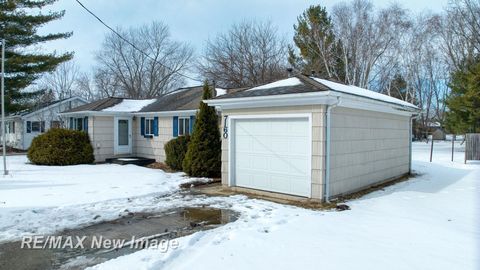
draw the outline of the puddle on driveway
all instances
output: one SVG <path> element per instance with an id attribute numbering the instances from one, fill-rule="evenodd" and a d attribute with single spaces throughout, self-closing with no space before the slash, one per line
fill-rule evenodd
<path id="1" fill-rule="evenodd" d="M 137 213 L 111 221 L 101 223 L 78 229 L 64 231 L 54 236 L 62 236 L 63 244 L 68 237 L 72 235 L 74 244 L 77 243 L 75 236 L 87 236 L 82 243 L 85 248 L 47 249 L 21 249 L 21 241 L 0 244 L 0 269 L 14 269 L 18 270 L 25 269 L 81 269 L 145 248 L 141 243 L 135 243 L 133 248 L 129 244 L 133 236 L 135 240 L 144 237 L 149 240 L 149 244 L 163 241 L 191 234 L 198 231 L 215 228 L 234 221 L 238 218 L 238 214 L 230 210 L 204 207 L 200 208 L 181 208 L 159 213 Z M 91 248 L 94 241 L 98 244 L 100 238 L 104 244 L 106 239 L 125 240 L 122 248 Z"/>

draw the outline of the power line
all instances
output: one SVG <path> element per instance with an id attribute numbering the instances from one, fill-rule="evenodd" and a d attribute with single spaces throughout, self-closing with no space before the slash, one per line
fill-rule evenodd
<path id="1" fill-rule="evenodd" d="M 170 67 L 163 64 L 159 62 L 148 54 L 142 50 L 140 49 L 134 44 L 124 37 L 119 33 L 111 27 L 95 14 L 90 10 L 83 4 L 78 0 L 76 0 L 77 3 L 90 14 L 102 24 L 111 31 L 117 36 L 135 49 L 147 57 L 156 62 L 165 68 L 169 70 L 178 74 L 179 75 L 194 81 L 200 82 L 204 82 L 202 80 L 196 79 L 187 75 L 180 73 L 182 72 L 176 71 Z"/>

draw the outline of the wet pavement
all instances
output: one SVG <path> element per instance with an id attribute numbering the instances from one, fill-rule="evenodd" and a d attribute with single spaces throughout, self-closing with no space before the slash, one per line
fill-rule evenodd
<path id="1" fill-rule="evenodd" d="M 191 234 L 198 231 L 212 229 L 234 221 L 238 218 L 238 214 L 230 210 L 204 207 L 197 208 L 179 208 L 159 213 L 128 213 L 128 216 L 78 229 L 67 230 L 52 236 L 46 236 L 40 246 L 46 243 L 46 249 L 21 248 L 23 242 L 19 241 L 0 244 L 0 269 L 14 269 L 18 270 L 27 269 L 81 269 L 127 254 L 137 251 L 147 246 L 151 247 L 158 244 L 157 249 L 172 248 L 172 241 L 167 241 L 175 238 Z M 71 245 L 82 245 L 71 249 Z M 62 239 L 56 243 L 55 240 Z M 33 240 L 30 245 L 33 247 Z M 28 246 L 24 242 L 24 247 Z"/>

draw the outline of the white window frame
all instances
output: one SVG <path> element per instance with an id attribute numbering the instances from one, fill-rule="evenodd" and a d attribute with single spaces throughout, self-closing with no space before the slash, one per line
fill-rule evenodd
<path id="1" fill-rule="evenodd" d="M 145 118 L 144 127 L 144 135 L 147 136 L 154 136 L 154 118 Z"/>
<path id="2" fill-rule="evenodd" d="M 83 117 L 81 118 L 75 118 L 75 130 L 82 131 L 84 130 L 84 119 Z M 79 124 L 80 122 L 80 126 Z"/>
<path id="3" fill-rule="evenodd" d="M 36 133 L 41 133 L 42 131 L 42 121 L 31 121 L 31 133 L 38 132 Z M 34 130 L 33 125 L 34 127 L 34 123 L 38 123 L 38 130 Z"/>
<path id="4" fill-rule="evenodd" d="M 84 118 L 82 117 L 73 117 L 73 123 L 72 130 L 83 131 L 85 130 L 84 123 Z M 81 122 L 80 127 L 78 124 L 79 119 L 81 119 Z"/>
<path id="5" fill-rule="evenodd" d="M 178 120 L 178 136 L 181 136 L 190 135 L 190 117 L 179 117 Z M 188 120 L 188 129 L 186 129 L 186 120 Z M 182 126 L 183 130 L 183 133 L 181 133 L 181 126 Z M 181 124 L 181 120 L 183 120 L 183 125 L 182 125 Z"/>
<path id="6" fill-rule="evenodd" d="M 5 122 L 5 128 L 6 134 L 14 134 L 15 132 L 15 122 L 13 121 L 9 121 Z"/>

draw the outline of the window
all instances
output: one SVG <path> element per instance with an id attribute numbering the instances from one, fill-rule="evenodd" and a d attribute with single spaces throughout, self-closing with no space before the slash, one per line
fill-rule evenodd
<path id="1" fill-rule="evenodd" d="M 9 121 L 5 123 L 5 131 L 7 134 L 11 134 L 15 133 L 15 122 L 13 121 Z"/>
<path id="2" fill-rule="evenodd" d="M 81 131 L 86 130 L 86 127 L 84 125 L 84 118 L 70 118 L 70 129 Z"/>
<path id="3" fill-rule="evenodd" d="M 75 123 L 76 121 L 75 129 L 79 131 L 82 131 L 84 129 L 83 126 L 83 118 L 76 118 Z"/>
<path id="4" fill-rule="evenodd" d="M 31 121 L 30 125 L 30 131 L 33 132 L 44 132 L 45 130 L 45 121 Z M 29 120 L 27 123 L 27 134 L 28 132 L 28 126 L 29 126 L 28 122 L 30 122 Z"/>
<path id="5" fill-rule="evenodd" d="M 179 136 L 188 135 L 190 134 L 190 119 L 188 118 L 179 118 L 178 121 L 178 134 Z"/>
<path id="6" fill-rule="evenodd" d="M 144 135 L 147 136 L 153 136 L 154 134 L 154 119 L 152 118 L 145 118 L 145 130 Z"/>

